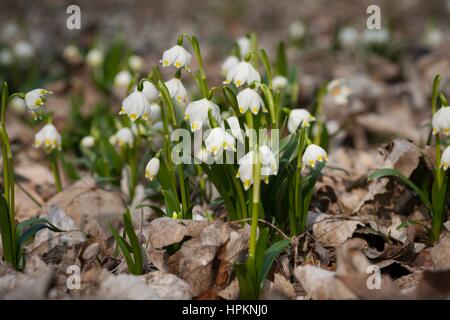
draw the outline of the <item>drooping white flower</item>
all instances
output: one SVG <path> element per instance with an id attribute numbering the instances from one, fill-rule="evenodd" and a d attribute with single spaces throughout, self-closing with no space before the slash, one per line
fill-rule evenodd
<path id="1" fill-rule="evenodd" d="M 241 57 L 244 58 L 246 55 L 250 50 L 251 46 L 251 42 L 249 38 L 247 37 L 241 37 L 236 40 L 237 45 L 238 45 Z"/>
<path id="2" fill-rule="evenodd" d="M 206 151 L 214 156 L 221 154 L 224 150 L 229 151 L 235 151 L 235 140 L 233 136 L 228 133 L 221 127 L 216 127 L 218 128 L 213 128 L 210 132 L 208 136 L 205 140 Z"/>
<path id="3" fill-rule="evenodd" d="M 188 69 L 192 58 L 191 54 L 180 45 L 176 45 L 165 51 L 164 52 L 161 60 L 159 61 L 161 62 L 163 67 L 167 67 L 171 65 L 175 66 L 177 68 L 183 68 L 183 67 Z"/>
<path id="4" fill-rule="evenodd" d="M 63 58 L 69 63 L 73 64 L 77 64 L 81 62 L 82 61 L 82 57 L 80 52 L 77 46 L 73 45 L 69 45 L 67 46 L 66 46 L 63 52 Z"/>
<path id="5" fill-rule="evenodd" d="M 27 108 L 24 99 L 21 98 L 17 96 L 14 96 L 9 102 L 9 106 L 14 110 L 19 113 L 25 112 Z"/>
<path id="6" fill-rule="evenodd" d="M 146 166 L 145 173 L 145 177 L 151 181 L 156 177 L 159 171 L 160 165 L 160 160 L 157 158 L 155 157 L 151 159 Z"/>
<path id="7" fill-rule="evenodd" d="M 446 170 L 449 168 L 450 164 L 450 146 L 447 146 L 443 153 L 442 154 L 441 160 L 440 167 L 441 168 L 445 170 Z"/>
<path id="8" fill-rule="evenodd" d="M 14 60 L 14 59 L 13 55 L 9 49 L 5 48 L 4 48 L 0 50 L 0 65 L 5 66 L 9 66 L 13 64 Z"/>
<path id="9" fill-rule="evenodd" d="M 351 95 L 352 91 L 350 87 L 349 87 L 344 79 L 340 78 L 333 80 L 329 83 L 327 87 L 327 91 L 333 99 L 336 104 L 339 105 L 343 105 L 348 104 L 348 97 Z"/>
<path id="10" fill-rule="evenodd" d="M 191 131 L 194 132 L 201 129 L 204 125 L 209 123 L 208 118 L 208 111 L 211 110 L 212 115 L 217 121 L 219 123 L 221 122 L 220 115 L 220 110 L 218 106 L 210 100 L 203 98 L 203 99 L 191 102 L 187 106 L 185 110 L 185 120 L 189 120 Z"/>
<path id="11" fill-rule="evenodd" d="M 427 30 L 424 36 L 424 43 L 428 46 L 432 48 L 438 47 L 443 41 L 444 40 L 444 36 L 443 32 L 439 29 L 435 27 L 432 27 Z"/>
<path id="12" fill-rule="evenodd" d="M 296 40 L 300 40 L 305 36 L 306 32 L 306 28 L 303 22 L 302 22 L 298 20 L 292 23 L 289 28 L 289 34 L 292 39 Z"/>
<path id="13" fill-rule="evenodd" d="M 259 110 L 263 107 L 264 107 L 264 103 L 261 97 L 257 91 L 253 89 L 249 88 L 247 88 L 243 90 L 237 95 L 237 99 L 240 113 L 242 114 L 249 110 L 254 114 L 258 114 Z"/>
<path id="14" fill-rule="evenodd" d="M 90 149 L 90 148 L 94 147 L 95 143 L 95 139 L 94 137 L 89 135 L 82 138 L 80 144 L 82 148 Z"/>
<path id="15" fill-rule="evenodd" d="M 314 168 L 317 162 L 323 162 L 328 161 L 328 156 L 325 150 L 319 146 L 314 144 L 310 144 L 305 150 L 302 158 L 303 166 L 303 167 L 307 167 L 308 166 Z"/>
<path id="16" fill-rule="evenodd" d="M 150 103 L 151 102 L 155 100 L 158 99 L 159 95 L 159 93 L 158 91 L 152 82 L 148 81 L 143 81 L 143 85 L 142 92 L 144 93 Z"/>
<path id="17" fill-rule="evenodd" d="M 299 126 L 304 127 L 309 127 L 310 123 L 311 122 L 315 120 L 315 119 L 307 110 L 303 109 L 294 109 L 290 112 L 287 126 L 289 132 L 292 133 L 298 130 Z"/>
<path id="18" fill-rule="evenodd" d="M 37 132 L 35 136 L 34 147 L 38 148 L 43 147 L 46 152 L 50 152 L 55 149 L 60 149 L 61 147 L 61 137 L 54 126 L 51 124 L 47 124 L 38 132 Z"/>
<path id="19" fill-rule="evenodd" d="M 150 103 L 144 110 L 144 111 L 142 115 L 142 119 L 147 121 L 148 120 L 156 121 L 160 120 L 161 116 L 161 108 L 159 104 L 155 103 Z"/>
<path id="20" fill-rule="evenodd" d="M 131 69 L 136 72 L 141 72 L 144 66 L 144 62 L 143 58 L 137 55 L 131 55 L 128 60 L 128 63 Z"/>
<path id="21" fill-rule="evenodd" d="M 238 118 L 235 116 L 231 116 L 226 119 L 226 121 L 231 131 L 232 136 L 238 140 L 239 142 L 243 143 L 243 131 L 241 127 L 240 126 Z"/>
<path id="22" fill-rule="evenodd" d="M 121 110 L 118 114 L 127 114 L 131 121 L 135 121 L 142 116 L 145 110 L 150 110 L 150 104 L 144 92 L 137 90 L 133 92 L 123 100 Z"/>
<path id="23" fill-rule="evenodd" d="M 30 91 L 25 94 L 25 102 L 28 109 L 32 112 L 36 111 L 44 106 L 48 96 L 52 94 L 52 92 L 45 89 L 39 88 Z"/>
<path id="24" fill-rule="evenodd" d="M 257 70 L 248 62 L 242 61 L 229 71 L 225 80 L 223 84 L 228 84 L 232 82 L 238 87 L 246 83 L 250 85 L 254 82 L 260 83 L 261 78 Z"/>
<path id="25" fill-rule="evenodd" d="M 288 83 L 288 79 L 285 77 L 280 75 L 276 75 L 272 80 L 272 88 L 275 90 L 281 90 L 287 87 Z"/>
<path id="26" fill-rule="evenodd" d="M 30 42 L 24 41 L 23 40 L 16 43 L 13 48 L 14 55 L 20 60 L 27 60 L 31 59 L 34 55 L 34 48 Z"/>
<path id="27" fill-rule="evenodd" d="M 443 106 L 433 115 L 432 122 L 432 126 L 433 130 L 432 132 L 434 135 L 440 132 L 441 132 L 448 136 L 450 135 L 450 107 L 444 106 Z"/>
<path id="28" fill-rule="evenodd" d="M 132 76 L 128 70 L 123 70 L 118 73 L 117 74 L 114 79 L 114 86 L 115 88 L 121 90 L 119 89 L 123 89 L 127 90 L 132 80 Z"/>
<path id="29" fill-rule="evenodd" d="M 104 56 L 103 57 L 103 53 L 100 49 L 96 48 L 92 48 L 88 53 L 86 57 L 86 61 L 88 65 L 92 68 L 96 68 L 100 66 L 103 62 Z"/>
<path id="30" fill-rule="evenodd" d="M 180 79 L 176 78 L 172 78 L 172 79 L 166 82 L 165 83 L 166 86 L 169 92 L 170 97 L 173 98 L 180 103 L 182 103 L 186 102 L 187 92 Z"/>
<path id="31" fill-rule="evenodd" d="M 111 137 L 110 142 L 120 147 L 127 145 L 132 148 L 134 141 L 134 137 L 131 129 L 126 127 L 124 127 L 117 131 L 117 133 Z"/>
<path id="32" fill-rule="evenodd" d="M 222 63 L 221 68 L 221 72 L 223 76 L 226 76 L 231 69 L 238 65 L 240 60 L 235 56 L 234 55 L 226 58 L 224 62 Z"/>
<path id="33" fill-rule="evenodd" d="M 359 39 L 359 35 L 358 31 L 354 27 L 348 26 L 341 29 L 338 35 L 338 38 L 341 45 L 345 48 L 354 48 Z"/>
<path id="34" fill-rule="evenodd" d="M 261 164 L 261 180 L 263 180 L 267 183 L 270 175 L 276 175 L 278 171 L 278 164 L 275 156 L 268 146 L 264 145 L 259 147 L 259 157 Z M 244 189 L 248 190 L 253 183 L 253 165 L 255 162 L 255 155 L 253 151 L 250 151 L 239 160 L 239 167 L 237 177 L 239 177 L 244 185 Z"/>
<path id="35" fill-rule="evenodd" d="M 367 44 L 381 44 L 385 43 L 389 40 L 390 36 L 390 32 L 386 29 L 366 29 L 363 33 L 362 37 L 364 42 Z"/>

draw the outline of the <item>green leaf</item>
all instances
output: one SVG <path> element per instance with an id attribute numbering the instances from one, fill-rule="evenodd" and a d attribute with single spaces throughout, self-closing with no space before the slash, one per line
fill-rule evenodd
<path id="1" fill-rule="evenodd" d="M 260 281 L 263 282 L 270 270 L 277 256 L 289 246 L 290 242 L 290 241 L 286 239 L 287 240 L 282 240 L 275 243 L 268 249 L 266 251 L 264 255 L 263 263 L 262 268 L 260 274 Z"/>
<path id="2" fill-rule="evenodd" d="M 12 227 L 10 224 L 9 211 L 7 203 L 5 198 L 2 194 L 0 200 L 0 232 L 1 232 L 4 260 L 10 263 L 13 263 L 14 251 L 14 241 Z"/>
<path id="3" fill-rule="evenodd" d="M 413 190 L 420 198 L 424 204 L 430 211 L 432 210 L 432 206 L 430 202 L 426 196 L 420 189 L 419 187 L 397 170 L 389 168 L 383 168 L 375 171 L 371 173 L 368 177 L 369 181 L 377 178 L 388 177 L 394 177 L 398 178 L 405 184 Z"/>
<path id="4" fill-rule="evenodd" d="M 141 245 L 132 225 L 131 214 L 128 208 L 124 215 L 124 224 L 127 235 L 129 239 L 133 254 L 134 260 L 134 274 L 138 274 L 138 275 L 143 273 L 143 258 L 141 249 Z"/>
<path id="5" fill-rule="evenodd" d="M 108 222 L 108 224 L 112 234 L 120 248 L 127 264 L 129 272 L 134 274 L 135 269 L 133 260 L 131 256 L 131 249 L 129 245 L 126 242 L 123 237 L 120 236 L 116 229 L 112 226 L 110 222 Z"/>
<path id="6" fill-rule="evenodd" d="M 164 197 L 165 201 L 166 209 L 166 214 L 167 216 L 172 217 L 173 213 L 175 213 L 179 214 L 181 211 L 181 207 L 179 202 L 176 196 L 173 191 L 169 189 L 170 190 L 163 190 L 162 193 Z"/>
<path id="7" fill-rule="evenodd" d="M 277 49 L 276 68 L 277 74 L 282 76 L 287 77 L 287 71 L 288 73 L 287 66 L 287 62 L 285 50 L 284 42 L 280 41 L 278 45 Z"/>

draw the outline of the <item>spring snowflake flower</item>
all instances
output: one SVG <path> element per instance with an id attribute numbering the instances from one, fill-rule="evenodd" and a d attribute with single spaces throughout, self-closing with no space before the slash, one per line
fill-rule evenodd
<path id="1" fill-rule="evenodd" d="M 366 29 L 363 33 L 362 37 L 363 41 L 367 44 L 383 44 L 388 42 L 390 37 L 390 32 L 386 29 Z"/>
<path id="2" fill-rule="evenodd" d="M 351 88 L 347 85 L 345 80 L 343 79 L 335 79 L 328 84 L 327 89 L 328 93 L 330 94 L 334 101 L 337 105 L 343 105 L 348 104 L 348 98 L 351 94 L 352 92 Z"/>
<path id="3" fill-rule="evenodd" d="M 432 131 L 433 135 L 437 134 L 437 133 L 441 132 L 448 136 L 450 135 L 450 108 L 445 106 L 439 109 L 433 116 L 432 121 L 432 126 L 433 130 Z"/>
<path id="4" fill-rule="evenodd" d="M 290 112 L 287 126 L 289 132 L 292 133 L 297 131 L 300 125 L 301 125 L 302 129 L 304 127 L 309 127 L 310 123 L 311 122 L 315 120 L 315 119 L 307 110 L 303 109 L 294 109 Z"/>
<path id="5" fill-rule="evenodd" d="M 90 148 L 94 147 L 95 143 L 95 138 L 92 136 L 86 136 L 82 138 L 80 144 L 82 148 L 90 149 Z"/>
<path id="6" fill-rule="evenodd" d="M 205 140 L 206 151 L 214 156 L 221 154 L 224 150 L 229 151 L 235 151 L 235 141 L 233 136 L 228 133 L 222 127 L 218 127 L 211 130 L 208 136 Z"/>
<path id="7" fill-rule="evenodd" d="M 34 147 L 38 148 L 43 147 L 46 152 L 48 153 L 55 149 L 61 149 L 61 137 L 54 126 L 51 124 L 47 124 L 38 132 L 37 132 L 35 136 Z"/>
<path id="8" fill-rule="evenodd" d="M 28 109 L 33 113 L 44 107 L 46 100 L 47 102 L 47 97 L 52 94 L 52 92 L 45 89 L 39 88 L 30 91 L 25 94 L 25 102 Z"/>
<path id="9" fill-rule="evenodd" d="M 300 40 L 305 36 L 306 32 L 306 28 L 303 22 L 302 22 L 298 20 L 292 23 L 289 28 L 289 34 L 292 39 L 296 40 Z"/>
<path id="10" fill-rule="evenodd" d="M 240 126 L 238 118 L 235 116 L 231 116 L 227 118 L 226 121 L 231 131 L 232 136 L 242 143 L 244 142 L 243 137 L 243 131 L 241 127 Z"/>
<path id="11" fill-rule="evenodd" d="M 9 105 L 12 109 L 19 113 L 21 113 L 27 110 L 27 109 L 25 101 L 21 98 L 17 96 L 15 96 L 10 100 Z"/>
<path id="12" fill-rule="evenodd" d="M 157 158 L 155 157 L 151 159 L 146 166 L 145 173 L 145 177 L 151 181 L 156 177 L 159 171 L 160 165 L 160 160 Z"/>
<path id="13" fill-rule="evenodd" d="M 194 132 L 201 129 L 204 124 L 208 124 L 208 111 L 211 110 L 212 115 L 217 121 L 219 123 L 221 122 L 220 115 L 220 109 L 215 103 L 205 98 L 200 100 L 194 101 L 188 104 L 185 111 L 185 120 L 189 120 L 191 131 Z"/>
<path id="14" fill-rule="evenodd" d="M 249 108 L 251 112 L 256 115 L 263 106 L 264 108 L 264 103 L 261 97 L 257 91 L 253 89 L 249 88 L 247 88 L 243 90 L 237 95 L 237 99 L 240 113 L 242 114 L 246 112 Z"/>
<path id="15" fill-rule="evenodd" d="M 302 159 L 303 164 L 303 168 L 307 167 L 308 166 L 312 168 L 314 168 L 317 162 L 324 162 L 328 161 L 328 156 L 325 150 L 319 146 L 314 144 L 310 144 L 305 150 Z"/>
<path id="16" fill-rule="evenodd" d="M 144 92 L 137 90 L 134 91 L 122 101 L 122 108 L 119 114 L 127 114 L 131 121 L 135 121 L 143 115 L 144 111 L 150 111 L 150 104 Z"/>
<path id="17" fill-rule="evenodd" d="M 226 58 L 224 62 L 222 63 L 221 68 L 221 72 L 223 76 L 226 76 L 231 69 L 232 69 L 239 64 L 240 60 L 235 56 L 234 55 Z"/>
<path id="18" fill-rule="evenodd" d="M 129 71 L 125 70 L 123 70 L 118 73 L 117 74 L 114 79 L 114 87 L 117 89 L 128 89 L 129 86 L 132 80 L 132 76 Z"/>
<path id="19" fill-rule="evenodd" d="M 355 47 L 356 43 L 358 42 L 359 34 L 357 30 L 353 27 L 347 26 L 340 30 L 339 35 L 338 33 L 338 38 L 341 45 L 346 48 L 351 48 Z"/>
<path id="20" fill-rule="evenodd" d="M 191 61 L 192 57 L 190 53 L 180 45 L 176 45 L 165 51 L 164 52 L 161 60 L 160 61 L 163 67 L 167 67 L 171 65 L 175 66 L 177 68 L 183 68 L 189 69 L 189 65 Z"/>
<path id="21" fill-rule="evenodd" d="M 238 45 L 241 57 L 244 58 L 246 55 L 250 50 L 251 46 L 251 42 L 249 38 L 247 37 L 241 37 L 236 40 L 237 45 Z"/>
<path id="22" fill-rule="evenodd" d="M 89 66 L 94 69 L 100 66 L 103 62 L 104 57 L 102 51 L 96 48 L 94 48 L 89 51 L 86 57 L 86 61 Z"/>
<path id="23" fill-rule="evenodd" d="M 180 79 L 176 78 L 172 78 L 172 79 L 166 82 L 165 83 L 166 86 L 169 92 L 170 97 L 175 99 L 177 102 L 182 103 L 186 102 L 187 92 Z"/>
<path id="24" fill-rule="evenodd" d="M 4 66 L 8 66 L 12 65 L 14 61 L 14 57 L 10 50 L 6 48 L 4 48 L 0 50 L 0 65 Z"/>
<path id="25" fill-rule="evenodd" d="M 129 57 L 128 62 L 129 65 L 132 70 L 136 72 L 141 72 L 144 66 L 144 62 L 143 58 L 137 55 L 133 55 Z"/>
<path id="26" fill-rule="evenodd" d="M 161 116 L 161 108 L 159 104 L 155 103 L 150 103 L 144 110 L 143 114 L 142 115 L 142 119 L 147 121 L 149 120 L 156 121 L 160 120 Z"/>
<path id="27" fill-rule="evenodd" d="M 30 42 L 24 41 L 19 41 L 14 45 L 13 50 L 15 56 L 20 60 L 27 60 L 31 59 L 34 55 L 34 48 Z"/>
<path id="28" fill-rule="evenodd" d="M 278 167 L 275 155 L 273 153 L 268 146 L 264 145 L 259 147 L 261 166 L 261 179 L 268 183 L 268 179 L 270 175 L 276 175 L 278 171 Z M 241 180 L 244 185 L 244 189 L 248 190 L 253 183 L 253 172 L 254 156 L 254 152 L 250 151 L 239 160 L 239 167 L 237 175 Z"/>
<path id="29" fill-rule="evenodd" d="M 280 75 L 276 75 L 272 80 L 272 86 L 274 90 L 281 90 L 287 87 L 288 85 L 288 79 L 285 77 Z"/>
<path id="30" fill-rule="evenodd" d="M 143 81 L 143 86 L 142 91 L 145 95 L 147 98 L 149 102 L 155 101 L 159 97 L 159 93 L 155 86 L 152 82 L 148 81 Z"/>
<path id="31" fill-rule="evenodd" d="M 257 70 L 248 62 L 242 61 L 229 71 L 225 80 L 223 84 L 228 84 L 232 82 L 238 87 L 246 83 L 249 85 L 256 81 L 258 83 L 262 80 Z"/>
<path id="32" fill-rule="evenodd" d="M 448 146 L 444 151 L 442 154 L 440 166 L 441 169 L 442 167 L 445 171 L 446 170 L 449 168 L 450 164 L 450 146 Z"/>
<path id="33" fill-rule="evenodd" d="M 111 143 L 120 147 L 127 145 L 127 146 L 132 147 L 134 142 L 134 139 L 132 131 L 130 128 L 125 127 L 120 129 L 117 133 L 110 138 L 110 143 Z"/>
<path id="34" fill-rule="evenodd" d="M 77 64 L 81 62 L 82 61 L 82 57 L 80 52 L 78 48 L 74 45 L 70 45 L 66 46 L 63 52 L 63 56 L 65 60 L 69 63 L 73 64 Z"/>

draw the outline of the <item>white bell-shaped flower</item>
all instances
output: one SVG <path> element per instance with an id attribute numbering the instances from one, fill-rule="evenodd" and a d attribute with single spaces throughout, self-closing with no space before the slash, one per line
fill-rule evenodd
<path id="1" fill-rule="evenodd" d="M 289 34 L 292 39 L 297 40 L 301 40 L 306 34 L 306 27 L 304 23 L 302 21 L 298 20 L 296 21 L 294 21 L 289 27 Z"/>
<path id="2" fill-rule="evenodd" d="M 80 144 L 82 148 L 90 149 L 90 148 L 94 147 L 95 143 L 95 138 L 92 136 L 86 136 L 82 138 Z"/>
<path id="3" fill-rule="evenodd" d="M 136 72 L 141 72 L 144 66 L 144 62 L 143 58 L 137 55 L 133 55 L 129 57 L 128 62 L 129 65 L 132 70 Z"/>
<path id="4" fill-rule="evenodd" d="M 259 151 L 261 166 L 261 180 L 263 180 L 267 183 L 270 175 L 276 175 L 278 171 L 278 165 L 277 160 L 275 156 L 268 146 L 264 145 L 259 147 Z M 250 151 L 239 160 L 239 167 L 237 177 L 239 177 L 244 185 L 244 189 L 247 190 L 253 183 L 253 165 L 255 162 L 254 156 L 254 152 Z"/>
<path id="5" fill-rule="evenodd" d="M 150 109 L 150 104 L 146 96 L 143 91 L 136 90 L 123 100 L 122 104 L 122 108 L 119 114 L 127 114 L 133 122 L 143 115 L 144 111 Z"/>
<path id="6" fill-rule="evenodd" d="M 240 60 L 235 56 L 234 55 L 226 58 L 224 62 L 222 63 L 221 68 L 221 72 L 223 76 L 226 76 L 231 69 L 238 65 Z"/>
<path id="7" fill-rule="evenodd" d="M 63 51 L 63 57 L 65 60 L 66 61 L 71 64 L 77 64 L 81 62 L 82 62 L 82 57 L 80 52 L 77 46 L 73 45 L 69 45 L 65 47 Z"/>
<path id="8" fill-rule="evenodd" d="M 151 120 L 155 122 L 161 119 L 161 108 L 159 104 L 155 103 L 150 103 L 144 110 L 143 114 L 142 115 L 142 119 L 148 121 L 146 120 Z"/>
<path id="9" fill-rule="evenodd" d="M 264 103 L 261 97 L 257 91 L 253 89 L 249 88 L 247 88 L 243 90 L 237 95 L 237 99 L 240 113 L 242 114 L 249 110 L 254 114 L 258 114 L 259 110 L 263 107 L 264 107 Z"/>
<path id="10" fill-rule="evenodd" d="M 166 86 L 169 92 L 170 97 L 175 99 L 177 102 L 182 103 L 186 102 L 187 92 L 180 79 L 176 78 L 172 78 L 172 79 L 166 82 L 165 83 Z"/>
<path id="11" fill-rule="evenodd" d="M 338 38 L 341 45 L 346 48 L 351 48 L 355 47 L 358 41 L 359 37 L 359 35 L 358 30 L 353 27 L 349 26 L 347 26 L 340 30 L 339 35 L 338 33 Z"/>
<path id="12" fill-rule="evenodd" d="M 145 177 L 151 181 L 156 177 L 159 171 L 160 167 L 160 160 L 157 158 L 155 157 L 151 159 L 146 166 L 145 173 Z"/>
<path id="13" fill-rule="evenodd" d="M 276 175 L 278 171 L 278 163 L 276 158 L 274 154 L 268 146 L 264 145 L 259 147 L 261 158 L 261 178 L 268 182 L 268 177 L 271 175 Z"/>
<path id="14" fill-rule="evenodd" d="M 275 90 L 280 90 L 285 89 L 288 85 L 288 79 L 285 77 L 280 75 L 276 75 L 272 80 L 272 88 Z"/>
<path id="15" fill-rule="evenodd" d="M 34 145 L 36 148 L 43 147 L 46 152 L 50 152 L 55 149 L 60 149 L 61 147 L 61 137 L 54 126 L 51 124 L 46 124 L 40 131 L 36 133 L 35 138 Z"/>
<path id="16" fill-rule="evenodd" d="M 239 165 L 238 172 L 236 176 L 237 177 L 242 181 L 245 190 L 248 190 L 253 183 L 253 171 L 254 153 L 255 152 L 251 151 L 250 152 L 243 156 L 239 161 Z"/>
<path id="17" fill-rule="evenodd" d="M 445 170 L 446 170 L 449 168 L 450 164 L 450 146 L 447 146 L 443 153 L 442 154 L 441 158 L 440 167 L 441 168 Z"/>
<path id="18" fill-rule="evenodd" d="M 225 80 L 223 84 L 228 84 L 232 82 L 238 87 L 246 83 L 250 85 L 254 82 L 258 83 L 262 80 L 257 70 L 248 62 L 242 61 L 229 71 Z"/>
<path id="19" fill-rule="evenodd" d="M 232 136 L 238 140 L 239 142 L 243 143 L 243 130 L 240 126 L 240 124 L 238 118 L 235 116 L 231 116 L 227 118 L 226 121 L 231 131 Z"/>
<path id="20" fill-rule="evenodd" d="M 45 89 L 39 88 L 38 89 L 34 89 L 30 91 L 25 94 L 25 102 L 28 109 L 33 112 L 34 111 L 43 107 L 47 99 L 48 95 L 52 95 L 52 92 Z"/>
<path id="21" fill-rule="evenodd" d="M 118 130 L 118 131 L 110 140 L 110 142 L 120 147 L 124 146 L 128 145 L 126 146 L 132 147 L 134 142 L 134 138 L 132 130 L 129 128 L 125 127 Z"/>
<path id="22" fill-rule="evenodd" d="M 297 131 L 300 125 L 301 125 L 302 128 L 307 127 L 309 127 L 310 123 L 311 122 L 315 120 L 315 119 L 307 110 L 303 109 L 294 109 L 290 112 L 287 126 L 289 132 L 292 133 Z"/>
<path id="23" fill-rule="evenodd" d="M 220 115 L 220 109 L 215 103 L 205 98 L 200 100 L 194 101 L 188 104 L 185 111 L 185 120 L 189 120 L 191 131 L 194 132 L 202 128 L 206 124 L 208 124 L 208 111 L 211 110 L 212 115 L 217 121 L 219 123 L 221 122 Z"/>
<path id="24" fill-rule="evenodd" d="M 164 52 L 161 60 L 159 61 L 161 62 L 163 67 L 167 67 L 171 65 L 175 66 L 177 68 L 183 68 L 183 67 L 188 69 L 192 58 L 191 54 L 187 51 L 180 45 L 176 45 L 165 51 Z"/>
<path id="25" fill-rule="evenodd" d="M 446 136 L 450 135 L 450 107 L 443 106 L 433 115 L 432 122 L 432 132 L 434 135 L 440 132 L 444 133 Z"/>
<path id="26" fill-rule="evenodd" d="M 206 151 L 214 156 L 221 154 L 224 150 L 229 151 L 235 151 L 235 140 L 233 136 L 228 133 L 222 127 L 216 127 L 218 128 L 213 128 L 210 132 L 208 136 L 205 140 Z"/>
<path id="27" fill-rule="evenodd" d="M 328 161 L 328 157 L 327 153 L 324 149 L 317 145 L 313 144 L 310 144 L 305 150 L 302 159 L 303 167 L 305 167 L 309 166 L 313 168 L 314 168 L 317 162 L 323 162 Z"/>
<path id="28" fill-rule="evenodd" d="M 345 80 L 340 78 L 332 81 L 328 84 L 327 89 L 328 92 L 333 99 L 336 104 L 339 105 L 343 105 L 348 104 L 348 98 L 351 94 L 352 92 L 351 88 L 347 85 Z"/>
<path id="29" fill-rule="evenodd" d="M 128 70 L 123 70 L 118 73 L 117 74 L 114 79 L 114 88 L 120 90 L 127 90 L 132 80 L 132 76 Z"/>
<path id="30" fill-rule="evenodd" d="M 94 48 L 89 51 L 86 57 L 86 61 L 89 66 L 94 69 L 99 67 L 103 62 L 104 57 L 103 53 L 100 49 Z"/>
<path id="31" fill-rule="evenodd" d="M 15 56 L 20 60 L 27 61 L 31 59 L 34 55 L 35 54 L 35 50 L 33 46 L 30 42 L 21 40 L 14 45 L 13 50 Z"/>
<path id="32" fill-rule="evenodd" d="M 250 50 L 251 46 L 251 42 L 249 38 L 247 37 L 241 37 L 236 40 L 237 45 L 238 45 L 241 57 L 244 58 L 246 55 Z"/>

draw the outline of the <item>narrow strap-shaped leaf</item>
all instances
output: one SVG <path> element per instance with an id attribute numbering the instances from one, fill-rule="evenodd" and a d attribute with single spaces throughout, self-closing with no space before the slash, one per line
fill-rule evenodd
<path id="1" fill-rule="evenodd" d="M 0 197 L 0 229 L 2 241 L 3 251 L 5 261 L 10 262 L 8 263 L 13 263 L 14 249 L 13 240 L 14 242 L 12 229 L 10 223 L 9 215 L 9 211 L 6 200 L 2 194 Z"/>
<path id="2" fill-rule="evenodd" d="M 143 270 L 143 260 L 141 248 L 141 245 L 132 225 L 131 214 L 129 210 L 129 208 L 124 215 L 124 223 L 128 238 L 129 238 L 131 247 L 132 249 L 134 260 L 135 273 L 140 274 L 142 274 Z"/>
<path id="3" fill-rule="evenodd" d="M 126 242 L 119 234 L 115 228 L 114 228 L 110 222 L 108 222 L 108 224 L 112 234 L 116 241 L 123 254 L 128 267 L 129 272 L 134 274 L 134 264 L 130 251 L 131 253 L 130 247 Z"/>

